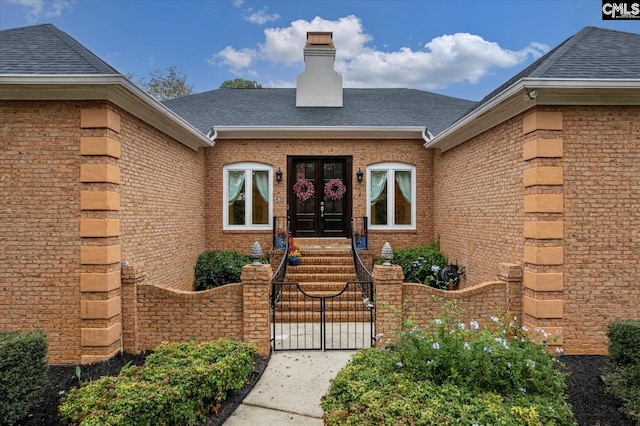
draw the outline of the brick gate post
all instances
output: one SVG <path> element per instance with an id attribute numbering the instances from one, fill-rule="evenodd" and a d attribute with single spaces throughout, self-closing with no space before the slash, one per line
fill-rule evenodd
<path id="1" fill-rule="evenodd" d="M 269 313 L 270 303 L 269 296 L 272 274 L 271 264 L 262 264 L 260 265 L 247 265 L 243 267 L 241 274 L 241 278 L 243 298 L 243 341 L 248 342 L 252 342 L 258 345 L 258 353 L 266 357 L 270 352 L 270 317 Z"/>
<path id="2" fill-rule="evenodd" d="M 375 346 L 384 346 L 384 343 L 393 337 L 398 330 L 403 320 L 403 292 L 402 288 L 404 277 L 401 266 L 395 265 L 387 266 L 383 265 L 375 265 L 373 271 L 373 277 L 375 292 L 376 320 L 376 335 L 379 336 Z"/>

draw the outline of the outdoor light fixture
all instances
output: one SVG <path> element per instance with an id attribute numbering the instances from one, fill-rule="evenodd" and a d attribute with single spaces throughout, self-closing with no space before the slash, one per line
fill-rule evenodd
<path id="1" fill-rule="evenodd" d="M 283 182 L 282 181 L 283 172 L 282 172 L 280 168 L 276 171 L 275 176 L 276 174 L 276 181 L 279 183 Z"/>
<path id="2" fill-rule="evenodd" d="M 362 183 L 363 179 L 363 175 L 364 175 L 360 168 L 356 174 L 358 183 Z"/>

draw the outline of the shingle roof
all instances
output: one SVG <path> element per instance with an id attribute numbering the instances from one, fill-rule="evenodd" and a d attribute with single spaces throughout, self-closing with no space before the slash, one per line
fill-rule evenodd
<path id="1" fill-rule="evenodd" d="M 557 79 L 640 79 L 640 34 L 631 33 L 595 27 L 585 27 L 519 73 L 482 99 L 479 105 L 489 100 L 516 82 L 524 78 Z"/>
<path id="2" fill-rule="evenodd" d="M 205 134 L 214 126 L 321 126 L 325 127 L 346 126 L 361 126 L 402 127 L 406 126 L 427 127 L 432 134 L 437 134 L 470 109 L 475 106 L 475 102 L 413 89 L 343 89 L 343 107 L 324 108 L 316 107 L 296 107 L 296 89 L 286 89 L 219 89 L 163 102 L 166 106 L 184 118 Z"/>
<path id="3" fill-rule="evenodd" d="M 0 74 L 41 74 L 45 75 L 94 74 L 119 74 L 116 70 L 103 61 L 71 37 L 51 24 L 40 25 L 0 31 Z"/>

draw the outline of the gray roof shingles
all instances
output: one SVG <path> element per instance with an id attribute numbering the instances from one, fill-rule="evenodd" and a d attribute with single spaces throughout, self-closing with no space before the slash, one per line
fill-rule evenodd
<path id="1" fill-rule="evenodd" d="M 166 106 L 184 118 L 205 134 L 214 126 L 320 126 L 325 127 L 356 126 L 400 127 L 405 126 L 426 127 L 434 135 L 443 130 L 457 118 L 475 106 L 475 102 L 413 89 L 343 89 L 343 107 L 296 107 L 296 89 L 219 89 L 163 102 Z"/>
<path id="2" fill-rule="evenodd" d="M 44 24 L 33 26 L 0 31 L 0 74 L 35 75 L 79 75 L 94 74 L 98 75 L 111 74 L 119 75 L 118 71 L 113 68 L 75 40 L 52 24 Z"/>

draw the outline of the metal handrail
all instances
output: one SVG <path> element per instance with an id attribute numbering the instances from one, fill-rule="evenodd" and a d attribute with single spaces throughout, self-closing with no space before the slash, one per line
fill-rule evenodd
<path id="1" fill-rule="evenodd" d="M 283 282 L 286 275 L 286 270 L 288 262 L 289 252 L 289 245 L 290 237 L 289 239 L 290 231 L 290 221 L 288 217 L 287 218 L 286 223 L 284 252 L 283 257 L 278 267 L 272 277 L 272 282 Z M 274 238 L 275 236 L 275 228 L 274 230 Z M 274 224 L 276 221 L 274 217 Z"/>
<path id="2" fill-rule="evenodd" d="M 356 246 L 356 242 L 354 222 L 356 218 L 352 217 L 351 220 L 351 248 L 353 256 L 354 264 L 357 280 L 365 282 L 373 281 L 373 277 L 371 272 L 367 269 L 359 255 Z M 367 218 L 363 217 L 362 219 L 364 223 L 364 228 L 366 231 Z"/>

